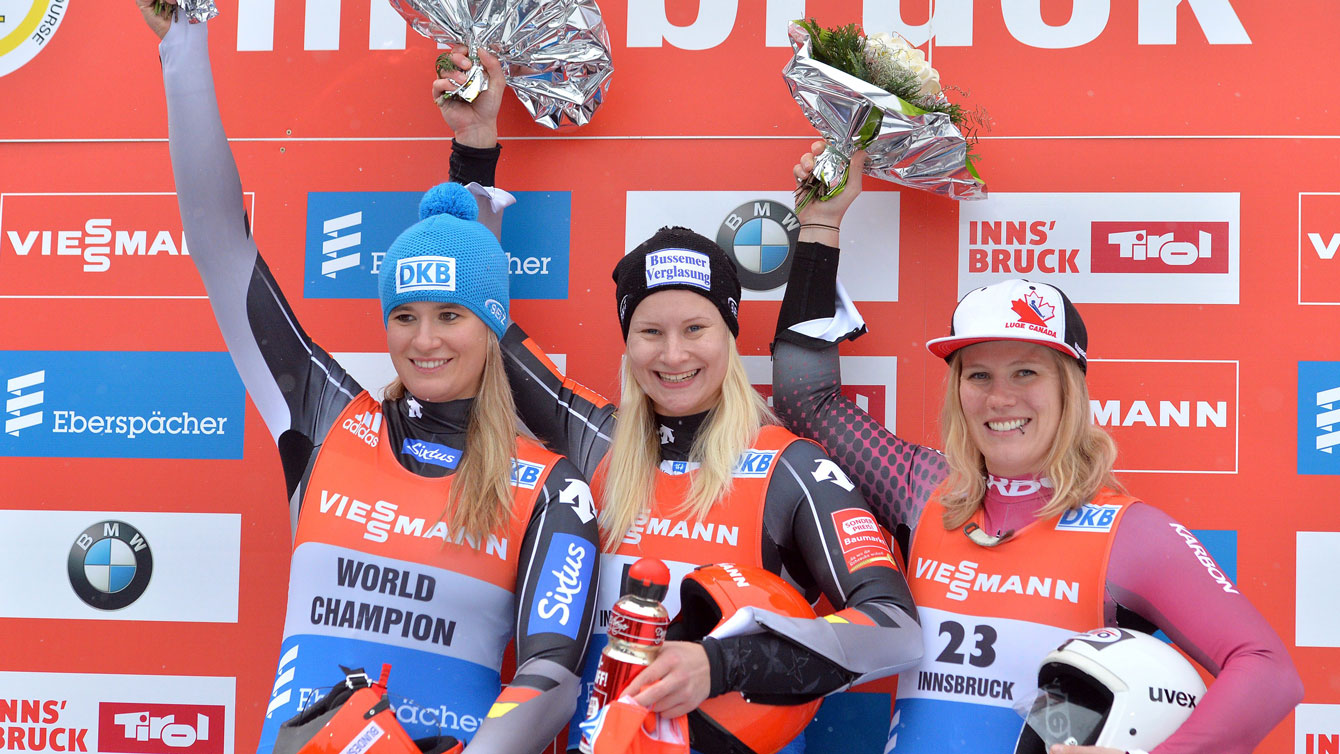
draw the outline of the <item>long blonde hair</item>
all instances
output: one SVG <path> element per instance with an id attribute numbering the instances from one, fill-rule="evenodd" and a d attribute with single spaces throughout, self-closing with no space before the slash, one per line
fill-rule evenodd
<path id="1" fill-rule="evenodd" d="M 1043 474 L 1052 484 L 1052 498 L 1038 513 L 1038 518 L 1048 518 L 1078 507 L 1091 499 L 1103 487 L 1122 489 L 1112 473 L 1117 453 L 1116 444 L 1106 432 L 1090 422 L 1090 400 L 1084 373 L 1075 359 L 1047 348 L 1057 366 L 1061 390 L 1061 413 L 1055 438 L 1043 462 Z M 953 529 L 964 525 L 981 505 L 986 491 L 986 461 L 970 437 L 967 420 L 962 409 L 959 389 L 962 372 L 961 349 L 951 357 L 941 418 L 945 454 L 950 472 L 941 489 L 940 501 L 945 509 L 943 520 L 945 528 Z"/>
<path id="2" fill-rule="evenodd" d="M 490 330 L 486 335 L 485 355 L 480 385 L 471 407 L 467 424 L 465 448 L 454 475 L 447 501 L 439 520 L 445 521 L 453 532 L 463 531 L 470 542 L 482 547 L 488 535 L 495 534 L 501 538 L 512 513 L 513 493 L 510 482 L 516 450 L 516 412 L 514 400 L 505 372 L 498 337 Z M 407 392 L 398 376 L 386 389 L 385 396 L 391 400 L 399 400 Z"/>
<path id="3" fill-rule="evenodd" d="M 777 424 L 778 420 L 749 382 L 733 336 L 728 343 L 727 363 L 719 400 L 709 412 L 690 449 L 689 462 L 699 464 L 692 479 L 688 496 L 673 513 L 701 520 L 718 500 L 731 492 L 734 466 L 765 424 Z M 639 516 L 652 508 L 660 459 L 658 434 L 651 401 L 638 383 L 630 366 L 630 359 L 625 357 L 622 369 L 622 386 L 618 417 L 610 450 L 604 463 L 606 475 L 600 502 L 599 520 L 604 550 L 613 551 Z"/>

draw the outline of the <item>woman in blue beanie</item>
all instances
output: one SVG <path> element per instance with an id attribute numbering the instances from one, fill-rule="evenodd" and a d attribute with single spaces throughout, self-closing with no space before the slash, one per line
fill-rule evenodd
<path id="1" fill-rule="evenodd" d="M 170 151 L 187 241 L 235 365 L 278 447 L 287 482 L 295 540 L 280 665 L 261 734 L 259 753 L 290 752 L 282 726 L 338 681 L 340 666 L 376 671 L 388 662 L 396 716 L 412 736 L 439 732 L 465 742 L 474 754 L 539 752 L 556 736 L 575 708 L 581 665 L 593 615 L 598 549 L 595 515 L 589 488 L 573 464 L 516 434 L 516 415 L 498 344 L 510 320 L 506 258 L 494 235 L 477 221 L 477 201 L 462 185 L 444 184 L 430 190 L 421 203 L 420 220 L 397 237 L 380 263 L 380 296 L 389 352 L 398 377 L 377 401 L 300 327 L 251 238 L 236 169 L 220 121 L 207 54 L 207 25 L 168 21 L 152 13 L 153 0 L 135 0 L 159 38 L 170 122 Z M 503 689 L 499 678 L 505 648 L 514 637 L 517 671 L 512 683 Z"/>

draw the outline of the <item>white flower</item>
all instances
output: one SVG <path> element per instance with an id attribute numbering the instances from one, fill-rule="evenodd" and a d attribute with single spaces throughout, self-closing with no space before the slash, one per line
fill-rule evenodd
<path id="1" fill-rule="evenodd" d="M 882 32 L 867 36 L 865 47 L 865 62 L 873 79 L 871 83 L 886 88 L 885 83 L 905 72 L 914 76 L 919 86 L 919 97 L 934 96 L 942 91 L 938 72 L 928 64 L 922 51 L 912 46 L 901 35 Z"/>

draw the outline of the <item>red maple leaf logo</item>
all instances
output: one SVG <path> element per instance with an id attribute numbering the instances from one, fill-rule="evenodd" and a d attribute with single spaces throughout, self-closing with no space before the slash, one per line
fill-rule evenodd
<path id="1" fill-rule="evenodd" d="M 1022 299 L 1015 300 L 1012 305 L 1012 309 L 1018 316 L 1020 321 L 1025 323 L 1043 326 L 1056 315 L 1054 306 L 1046 302 L 1034 291 Z"/>

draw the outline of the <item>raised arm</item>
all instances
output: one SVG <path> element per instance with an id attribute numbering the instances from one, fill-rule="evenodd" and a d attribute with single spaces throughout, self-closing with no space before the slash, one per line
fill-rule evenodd
<path id="1" fill-rule="evenodd" d="M 240 179 L 220 119 L 208 53 L 208 24 L 188 24 L 181 13 L 170 25 L 152 14 L 152 0 L 135 0 L 161 40 L 160 48 L 169 120 L 169 146 L 185 237 L 229 352 L 247 390 L 280 449 L 295 517 L 299 488 L 315 448 L 337 415 L 362 388 L 304 332 L 256 248 L 246 213 Z"/>
<path id="2" fill-rule="evenodd" d="M 512 682 L 504 688 L 466 751 L 472 754 L 511 754 L 538 753 L 552 742 L 572 715 L 578 698 L 580 675 L 594 614 L 599 563 L 599 542 L 590 490 L 571 462 L 562 458 L 546 477 L 540 502 L 536 504 L 522 544 L 516 587 L 517 602 L 515 625 L 517 668 Z"/>
<path id="3" fill-rule="evenodd" d="M 939 452 L 901 439 L 842 394 L 838 343 L 865 333 L 864 323 L 838 282 L 838 227 L 850 204 L 860 194 L 860 171 L 865 155 L 858 153 L 846 191 L 828 202 L 813 202 L 801 212 L 801 233 L 780 312 L 773 349 L 774 409 L 792 431 L 821 443 L 841 468 L 853 478 L 879 522 L 906 543 L 907 530 L 914 525 L 927 498 L 948 472 Z M 799 181 L 813 168 L 813 153 L 808 153 L 794 169 Z"/>

